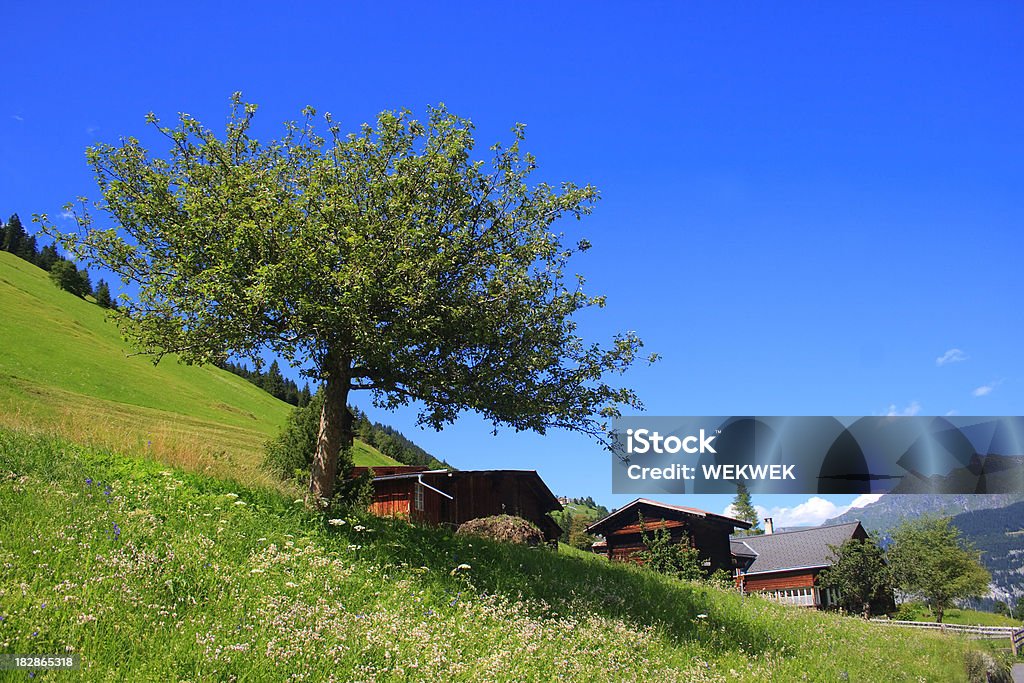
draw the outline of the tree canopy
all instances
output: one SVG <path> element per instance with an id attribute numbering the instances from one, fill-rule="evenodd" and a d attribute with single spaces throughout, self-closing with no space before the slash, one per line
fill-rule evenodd
<path id="1" fill-rule="evenodd" d="M 831 546 L 833 564 L 822 572 L 820 582 L 822 586 L 834 588 L 839 592 L 841 604 L 851 613 L 862 613 L 866 617 L 876 611 L 891 607 L 891 576 L 884 552 L 875 538 L 860 539 L 852 538 L 837 546 Z"/>
<path id="2" fill-rule="evenodd" d="M 571 242 L 550 228 L 559 218 L 588 215 L 599 194 L 591 185 L 532 183 L 537 160 L 520 150 L 526 127 L 515 125 L 511 145 L 492 145 L 489 161 L 474 159 L 473 125 L 438 106 L 421 122 L 407 111 L 385 112 L 349 135 L 326 113 L 326 134 L 317 133 L 316 110 L 307 106 L 301 122 L 286 123 L 283 137 L 262 144 L 251 133 L 256 107 L 235 94 L 225 136 L 219 136 L 186 113 L 170 128 L 150 114 L 147 119 L 169 143 L 167 156 L 152 156 L 135 137 L 92 147 L 86 152 L 103 198 L 91 206 L 84 198 L 74 208 L 79 231 L 62 235 L 43 214 L 35 218 L 70 251 L 136 285 L 137 297 L 124 306 L 124 332 L 143 353 L 175 354 L 187 363 L 223 362 L 229 353 L 255 359 L 270 349 L 324 384 L 324 403 L 309 490 L 313 499 L 331 497 L 340 449 L 352 441 L 351 416 L 345 406 L 350 390 L 367 390 L 379 408 L 416 404 L 420 423 L 440 430 L 465 410 L 477 411 L 494 424 L 542 433 L 555 426 L 607 439 L 607 423 L 623 406 L 642 407 L 634 391 L 605 380 L 628 369 L 643 344 L 632 331 L 618 335 L 607 345 L 586 342 L 576 333 L 575 312 L 604 304 L 604 298 L 583 292 L 584 278 L 565 275 L 569 258 L 590 246 L 584 238 Z M 113 219 L 104 227 L 94 222 L 95 208 Z"/>
<path id="3" fill-rule="evenodd" d="M 946 609 L 953 605 L 954 600 L 984 593 L 991 579 L 988 571 L 980 564 L 978 552 L 960 538 L 960 534 L 948 518 L 931 518 L 925 517 L 905 522 L 892 533 L 893 544 L 887 551 L 894 582 L 904 592 L 922 596 L 935 615 L 936 621 L 941 622 Z"/>

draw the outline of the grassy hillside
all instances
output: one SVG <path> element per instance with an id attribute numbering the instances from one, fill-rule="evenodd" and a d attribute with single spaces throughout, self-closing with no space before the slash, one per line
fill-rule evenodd
<path id="1" fill-rule="evenodd" d="M 115 324 L 107 319 L 105 311 L 53 286 L 46 272 L 6 252 L 0 254 L 0 425 L 62 433 L 77 442 L 91 442 L 127 452 L 151 452 L 165 461 L 198 470 L 229 474 L 243 481 L 269 483 L 258 467 L 264 441 L 276 433 L 291 407 L 231 373 L 212 367 L 187 366 L 168 356 L 156 367 L 150 358 L 131 355 Z M 391 459 L 360 442 L 356 455 L 360 465 L 395 464 Z"/>
<path id="2" fill-rule="evenodd" d="M 683 582 L 582 554 L 502 545 L 380 519 L 352 518 L 330 522 L 279 494 L 62 442 L 0 430 L 0 643 L 0 652 L 80 653 L 84 667 L 75 680 L 436 680 L 893 681 L 964 681 L 966 643 L 940 634 L 910 632 L 795 608 Z"/>

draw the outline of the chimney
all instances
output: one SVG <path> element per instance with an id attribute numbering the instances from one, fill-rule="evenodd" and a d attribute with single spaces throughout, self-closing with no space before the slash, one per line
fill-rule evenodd
<path id="1" fill-rule="evenodd" d="M 773 534 L 774 529 L 773 524 L 773 520 L 770 516 L 764 519 L 765 527 L 765 534 L 769 535 Z"/>

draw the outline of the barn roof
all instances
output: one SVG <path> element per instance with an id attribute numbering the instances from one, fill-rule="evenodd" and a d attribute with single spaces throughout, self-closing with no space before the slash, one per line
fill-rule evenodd
<path id="1" fill-rule="evenodd" d="M 506 469 L 502 470 L 435 470 L 422 473 L 428 476 L 436 483 L 446 478 L 511 477 L 524 480 L 534 491 L 541 500 L 545 502 L 547 511 L 556 511 L 564 509 L 557 497 L 553 494 L 536 470 L 517 470 Z"/>
<path id="2" fill-rule="evenodd" d="M 589 533 L 598 533 L 603 535 L 638 524 L 637 517 L 639 513 L 645 510 L 651 513 L 661 515 L 668 519 L 693 518 L 701 518 L 733 527 L 746 529 L 752 526 L 749 522 L 690 507 L 674 505 L 643 498 L 638 498 L 586 528 Z"/>
<path id="3" fill-rule="evenodd" d="M 754 559 L 744 572 L 748 575 L 789 570 L 827 567 L 832 565 L 832 552 L 830 546 L 837 546 L 858 535 L 858 529 L 866 536 L 859 521 L 849 523 L 737 538 L 730 540 L 732 555 Z"/>

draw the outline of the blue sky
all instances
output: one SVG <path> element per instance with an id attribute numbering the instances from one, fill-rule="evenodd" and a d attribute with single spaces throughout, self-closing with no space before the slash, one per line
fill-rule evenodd
<path id="1" fill-rule="evenodd" d="M 604 196 L 591 218 L 562 226 L 569 236 L 586 235 L 596 246 L 574 263 L 594 292 L 609 296 L 606 310 L 580 318 L 583 335 L 599 341 L 620 330 L 634 329 L 664 361 L 627 375 L 653 415 L 850 415 L 886 413 L 1020 415 L 1024 391 L 1022 278 L 1024 199 L 1024 6 L 1019 3 L 942 3 L 726 6 L 719 3 L 464 3 L 364 3 L 338 3 L 303 9 L 244 4 L 17 4 L 4 11 L 5 55 L 0 66 L 0 214 L 58 213 L 65 200 L 96 193 L 82 154 L 89 144 L 131 134 L 148 140 L 143 118 L 150 109 L 166 120 L 185 110 L 215 128 L 225 119 L 232 90 L 260 105 L 259 125 L 267 138 L 308 103 L 332 112 L 343 127 L 354 128 L 381 110 L 406 107 L 418 112 L 438 101 L 476 122 L 481 150 L 501 139 L 515 121 L 528 123 L 527 148 L 538 156 L 542 180 L 593 182 Z M 619 506 L 629 499 L 611 495 L 609 457 L 589 441 L 571 434 L 490 434 L 490 427 L 471 415 L 439 434 L 417 430 L 411 410 L 391 415 L 371 412 L 461 468 L 537 468 L 554 491 Z M 817 501 L 766 496 L 756 502 L 785 520 L 815 521 L 851 502 L 851 495 Z M 673 501 L 721 511 L 728 498 L 695 496 Z M 955 360 L 936 362 L 953 348 Z"/>

